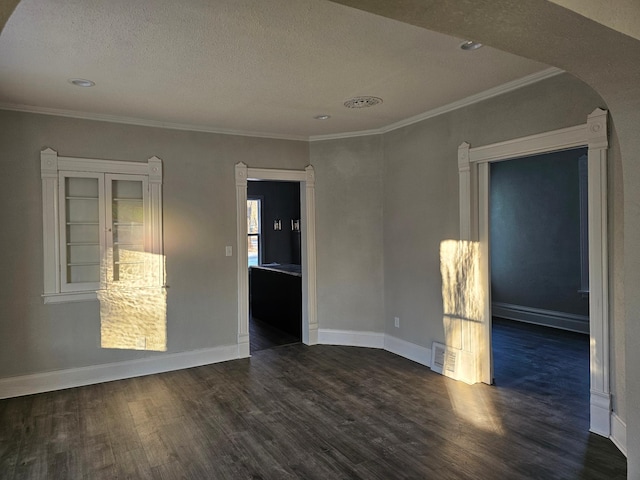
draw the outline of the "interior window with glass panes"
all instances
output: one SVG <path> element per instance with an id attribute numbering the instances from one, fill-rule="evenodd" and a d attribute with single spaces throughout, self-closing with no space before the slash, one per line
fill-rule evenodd
<path id="1" fill-rule="evenodd" d="M 46 148 L 41 154 L 41 172 L 43 184 L 43 210 L 45 277 L 45 303 L 51 303 L 96 298 L 96 292 L 112 285 L 143 286 L 164 285 L 164 263 L 162 259 L 162 230 L 161 199 L 162 163 L 155 156 L 144 163 L 58 157 L 55 151 Z"/>

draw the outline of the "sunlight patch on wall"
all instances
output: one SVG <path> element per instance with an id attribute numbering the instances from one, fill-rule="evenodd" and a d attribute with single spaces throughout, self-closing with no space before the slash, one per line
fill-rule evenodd
<path id="1" fill-rule="evenodd" d="M 479 360 L 483 350 L 481 339 L 486 302 L 486 294 L 482 288 L 481 275 L 480 249 L 478 242 L 451 240 L 441 241 L 440 252 L 440 259 L 442 282 L 443 314 L 443 325 L 445 336 L 445 345 L 457 350 L 459 354 L 458 365 L 452 378 L 471 383 L 479 382 Z"/>
<path id="2" fill-rule="evenodd" d="M 110 248 L 103 267 L 106 271 L 102 278 L 111 279 L 97 292 L 100 305 L 101 331 L 101 348 L 109 348 L 139 350 L 166 351 L 167 347 L 166 332 L 166 290 L 163 285 L 164 281 L 163 277 L 165 257 L 141 251 L 118 249 L 116 256 Z"/>
<path id="3" fill-rule="evenodd" d="M 481 289 L 479 243 L 467 241 L 448 240 L 441 242 L 440 255 L 442 282 L 442 291 L 444 310 L 445 315 L 469 321 L 481 321 L 484 312 L 485 302 L 485 292 Z"/>

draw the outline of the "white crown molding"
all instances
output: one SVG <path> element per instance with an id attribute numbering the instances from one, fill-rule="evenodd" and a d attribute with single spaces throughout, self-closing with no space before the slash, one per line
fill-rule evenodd
<path id="1" fill-rule="evenodd" d="M 563 73 L 563 70 L 552 67 L 490 89 L 454 102 L 376 129 L 323 135 L 314 135 L 308 136 L 270 133 L 216 128 L 210 126 L 157 121 L 132 117 L 84 112 L 19 104 L 4 103 L 0 102 L 0 110 L 5 110 L 40 114 L 125 124 L 178 130 L 273 139 L 300 141 L 322 141 L 383 134 L 431 118 L 541 81 Z"/>
<path id="2" fill-rule="evenodd" d="M 382 134 L 426 120 L 494 97 L 502 94 L 507 93 L 564 73 L 564 70 L 553 67 L 546 69 L 470 96 L 412 117 L 396 122 L 380 128 L 354 132 L 348 132 L 336 134 L 320 135 L 310 136 L 308 141 L 317 141 L 341 139 L 347 138 Z"/>
<path id="3" fill-rule="evenodd" d="M 0 110 L 5 110 L 48 115 L 124 124 L 196 132 L 211 133 L 227 135 L 243 136 L 284 140 L 304 141 L 308 141 L 308 137 L 304 136 L 226 129 L 217 128 L 203 125 L 166 122 L 130 117 L 77 111 L 43 107 L 20 104 L 13 104 L 0 102 Z"/>

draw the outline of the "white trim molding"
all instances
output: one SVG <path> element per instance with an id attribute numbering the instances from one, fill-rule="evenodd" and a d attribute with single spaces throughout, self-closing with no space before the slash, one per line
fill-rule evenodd
<path id="1" fill-rule="evenodd" d="M 238 296 L 238 333 L 237 338 L 239 355 L 243 357 L 250 357 L 249 322 L 249 296 L 248 263 L 247 224 L 247 165 L 241 162 L 235 165 L 236 206 L 237 212 L 237 268 L 238 274 L 237 278 Z"/>
<path id="2" fill-rule="evenodd" d="M 139 162 L 59 156 L 57 152 L 50 148 L 44 148 L 41 152 L 41 170 L 43 213 L 43 262 L 44 284 L 42 297 L 45 304 L 97 300 L 99 291 L 104 288 L 106 280 L 101 272 L 101 282 L 67 283 L 62 263 L 66 265 L 65 258 L 64 237 L 64 190 L 60 183 L 62 178 L 80 177 L 95 178 L 107 183 L 105 175 L 119 175 L 123 177 L 136 175 L 143 184 L 145 237 L 149 242 L 144 251 L 159 257 L 163 257 L 163 226 L 162 203 L 163 166 L 162 160 L 154 155 L 145 162 Z M 165 261 L 150 261 L 148 267 L 154 271 L 146 271 L 154 286 L 165 287 Z M 100 265 L 104 268 L 106 238 L 102 236 L 100 240 Z M 99 187 L 98 200 L 104 203 L 105 189 L 104 183 Z M 99 203 L 101 211 L 99 225 L 103 224 L 105 212 L 103 203 Z"/>
<path id="3" fill-rule="evenodd" d="M 473 347 L 478 361 L 485 365 L 476 381 L 491 383 L 491 332 L 489 246 L 489 163 L 567 149 L 588 146 L 589 272 L 590 383 L 591 391 L 591 410 L 590 431 L 609 438 L 611 431 L 611 398 L 609 382 L 610 369 L 609 350 L 607 217 L 607 111 L 597 108 L 588 118 L 585 124 L 484 146 L 472 147 L 466 143 L 461 144 L 458 153 L 459 158 L 460 198 L 466 205 L 460 205 L 461 225 L 469 225 L 470 237 L 461 229 L 461 240 L 479 241 L 482 270 L 480 290 L 486 292 L 486 303 L 489 307 L 480 321 L 485 327 L 478 344 Z M 468 155 L 470 167 L 460 162 L 461 155 Z M 469 171 L 473 172 L 473 164 L 478 166 L 477 175 L 469 175 Z"/>
<path id="4" fill-rule="evenodd" d="M 237 267 L 238 289 L 238 347 L 241 357 L 248 357 L 250 353 L 249 340 L 249 290 L 248 267 L 247 232 L 247 181 L 252 180 L 268 180 L 300 182 L 301 209 L 302 267 L 302 341 L 307 345 L 313 345 L 318 343 L 316 273 L 315 178 L 313 166 L 309 165 L 303 170 L 291 170 L 256 168 L 249 167 L 241 162 L 235 165 L 236 204 L 237 218 Z"/>
<path id="5" fill-rule="evenodd" d="M 385 344 L 385 336 L 383 333 L 366 331 L 354 331 L 334 329 L 319 329 L 318 334 L 318 344 L 364 347 L 370 348 L 383 349 Z"/>
<path id="6" fill-rule="evenodd" d="M 0 399 L 16 397 L 89 385 L 172 371 L 223 362 L 247 357 L 240 345 L 226 345 L 211 348 L 177 353 L 157 355 L 141 359 L 19 376 L 0 379 Z M 364 347 L 382 349 L 429 367 L 432 350 L 383 333 L 326 329 L 322 329 L 316 332 L 317 344 L 338 345 Z"/>
<path id="7" fill-rule="evenodd" d="M 477 164 L 508 160 L 556 151 L 587 146 L 587 125 L 584 124 L 534 135 L 474 148 L 469 150 L 469 161 Z M 464 142 L 461 147 L 468 144 Z"/>
<path id="8" fill-rule="evenodd" d="M 627 429 L 626 424 L 616 413 L 612 412 L 611 417 L 611 433 L 610 438 L 612 441 L 625 456 L 627 456 Z"/>
<path id="9" fill-rule="evenodd" d="M 48 372 L 0 379 L 0 398 L 9 398 L 76 387 L 177 370 L 227 361 L 239 358 L 237 345 L 229 345 L 172 354 L 166 354 L 135 360 Z"/>
<path id="10" fill-rule="evenodd" d="M 413 361 L 427 367 L 431 367 L 431 358 L 432 354 L 430 348 L 424 347 L 393 336 L 388 334 L 384 335 L 384 348 L 385 350 Z"/>
<path id="11" fill-rule="evenodd" d="M 575 332 L 589 334 L 589 317 L 587 316 L 530 307 L 499 302 L 492 302 L 492 315 L 497 317 L 529 323 L 539 325 L 543 325 Z"/>
<path id="12" fill-rule="evenodd" d="M 334 329 L 319 329 L 318 344 L 363 347 L 381 349 L 400 356 L 425 366 L 429 367 L 431 362 L 431 349 L 407 341 L 384 333 L 365 331 L 357 331 Z"/>

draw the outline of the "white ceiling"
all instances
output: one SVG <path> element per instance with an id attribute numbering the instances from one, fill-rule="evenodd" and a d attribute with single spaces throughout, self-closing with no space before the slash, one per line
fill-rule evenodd
<path id="1" fill-rule="evenodd" d="M 463 39 L 451 37 L 322 0 L 22 0 L 0 34 L 0 107 L 56 113 L 172 127 L 302 139 L 383 128 L 525 77 L 525 81 L 547 75 L 547 66 L 487 47 L 469 53 L 458 48 Z M 342 102 L 358 95 L 371 95 L 383 98 L 383 104 L 368 109 L 346 109 Z M 79 77 L 93 80 L 97 86 L 85 88 L 74 87 L 66 80 Z M 330 114 L 330 120 L 320 121 L 312 118 L 319 114 Z"/>

